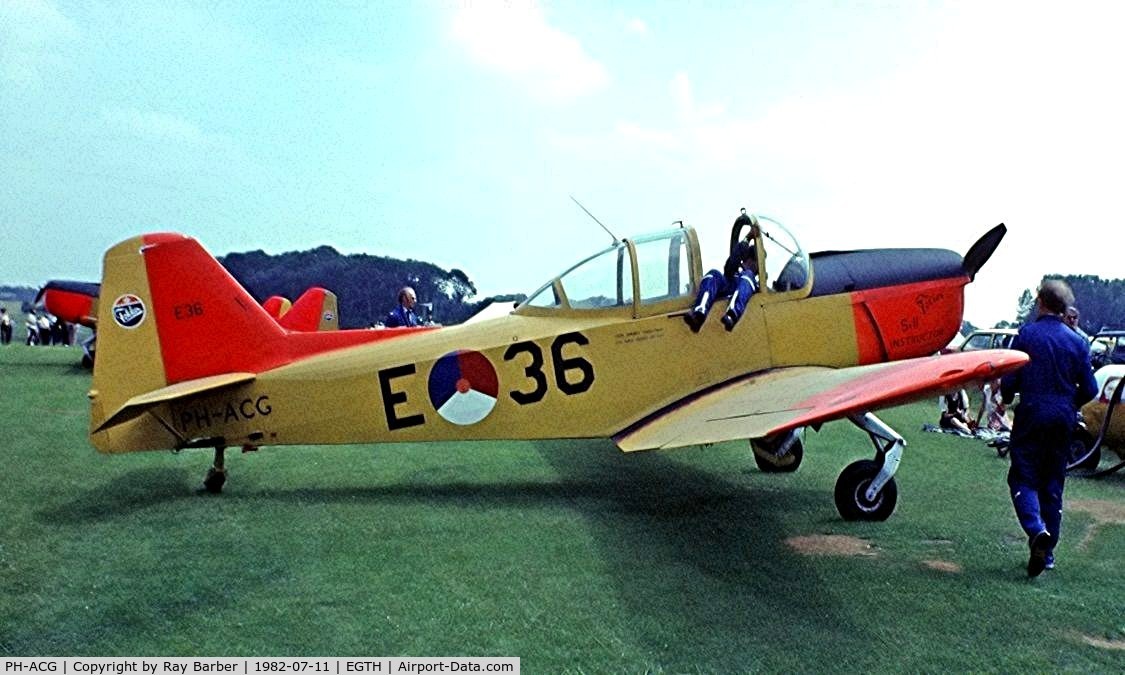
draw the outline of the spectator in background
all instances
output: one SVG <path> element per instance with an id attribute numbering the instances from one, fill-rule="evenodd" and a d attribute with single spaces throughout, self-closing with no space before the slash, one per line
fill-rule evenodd
<path id="1" fill-rule="evenodd" d="M 944 395 L 941 399 L 941 407 L 939 425 L 941 429 L 959 432 L 966 435 L 972 435 L 972 430 L 967 416 L 968 412 L 968 398 L 964 388 Z"/>
<path id="2" fill-rule="evenodd" d="M 52 340 L 53 344 L 61 346 L 69 346 L 68 336 L 69 332 L 67 328 L 67 324 L 59 317 L 55 317 L 54 321 L 51 326 Z"/>
<path id="3" fill-rule="evenodd" d="M 1079 311 L 1074 305 L 1069 305 L 1066 309 L 1063 319 L 1064 323 L 1077 333 L 1081 337 L 1088 342 L 1090 342 L 1090 336 L 1079 327 L 1080 315 Z"/>
<path id="4" fill-rule="evenodd" d="M 1011 432 L 1011 421 L 1007 414 L 1002 398 L 1000 382 L 999 377 L 983 382 L 981 390 L 981 405 L 975 423 L 978 429 L 982 428 L 997 432 Z"/>
<path id="5" fill-rule="evenodd" d="M 7 312 L 6 307 L 0 307 L 0 344 L 7 345 L 11 342 L 13 329 L 11 317 Z"/>
<path id="6" fill-rule="evenodd" d="M 51 321 L 45 312 L 44 314 L 38 316 L 37 324 L 38 328 L 39 342 L 40 346 L 49 346 L 52 340 L 51 333 Z"/>
<path id="7" fill-rule="evenodd" d="M 413 309 L 416 303 L 416 295 L 413 287 L 405 286 L 399 291 L 398 298 L 398 306 L 388 314 L 384 322 L 386 328 L 405 327 L 414 327 L 420 325 L 420 321 Z"/>
<path id="8" fill-rule="evenodd" d="M 39 344 L 38 316 L 35 312 L 29 311 L 25 317 L 26 345 L 35 345 Z"/>

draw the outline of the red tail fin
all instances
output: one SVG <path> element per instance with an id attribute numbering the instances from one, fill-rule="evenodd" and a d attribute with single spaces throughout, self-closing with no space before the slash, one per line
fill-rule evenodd
<path id="1" fill-rule="evenodd" d="M 337 304 L 335 294 L 323 288 L 313 287 L 307 290 L 294 302 L 289 310 L 278 319 L 281 326 L 290 330 L 309 332 L 327 330 L 334 330 L 338 328 Z"/>
<path id="2" fill-rule="evenodd" d="M 278 320 L 288 312 L 292 305 L 288 299 L 282 296 L 275 295 L 266 299 L 262 304 L 263 307 L 270 316 L 276 320 Z"/>
<path id="3" fill-rule="evenodd" d="M 287 361 L 283 330 L 231 275 L 193 239 L 179 235 L 148 235 L 144 239 L 143 253 L 166 378 L 168 384 L 221 373 L 240 371 L 259 372 Z"/>

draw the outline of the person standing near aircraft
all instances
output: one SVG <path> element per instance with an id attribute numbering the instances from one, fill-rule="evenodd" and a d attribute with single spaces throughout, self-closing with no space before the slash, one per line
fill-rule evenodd
<path id="1" fill-rule="evenodd" d="M 25 344 L 30 346 L 39 344 L 38 315 L 34 311 L 29 311 L 25 318 L 26 339 Z"/>
<path id="2" fill-rule="evenodd" d="M 11 317 L 7 312 L 6 307 L 0 307 L 0 344 L 6 345 L 11 343 L 13 329 Z"/>
<path id="3" fill-rule="evenodd" d="M 1064 316 L 1064 322 L 1081 337 L 1088 342 L 1090 341 L 1090 336 L 1080 328 L 1079 324 L 1080 314 L 1078 309 L 1073 305 L 1069 305 L 1066 309 Z"/>
<path id="4" fill-rule="evenodd" d="M 743 314 L 750 298 L 758 289 L 758 266 L 756 240 L 760 229 L 744 211 L 735 222 L 736 226 L 750 225 L 750 230 L 744 239 L 739 240 L 728 257 L 721 272 L 717 269 L 710 270 L 702 279 L 694 307 L 683 318 L 693 332 L 699 332 L 714 301 L 721 297 L 731 296 L 730 303 L 721 320 L 725 329 L 731 332 Z"/>
<path id="5" fill-rule="evenodd" d="M 413 287 L 405 286 L 399 291 L 398 298 L 398 304 L 395 309 L 388 313 L 384 323 L 386 327 L 390 328 L 399 327 L 414 327 L 420 325 L 420 321 L 413 309 L 416 303 L 416 295 Z"/>
<path id="6" fill-rule="evenodd" d="M 51 325 L 51 320 L 46 313 L 38 316 L 37 324 L 38 326 L 39 344 L 42 346 L 50 346 L 52 342 Z"/>
<path id="7" fill-rule="evenodd" d="M 1037 295 L 1038 318 L 1021 328 L 1010 348 L 1025 352 L 1031 357 L 1028 366 L 1002 378 L 1003 403 L 1010 404 L 1018 391 L 1021 399 L 1015 413 L 1010 446 L 1011 464 L 1007 479 L 1013 504 L 1021 526 L 1028 536 L 1030 552 L 1027 568 L 1028 577 L 1036 577 L 1045 569 L 1054 569 L 1054 549 L 1059 541 L 1068 450 L 1078 409 L 1096 395 L 1097 387 L 1093 377 L 1088 344 L 1064 323 L 1063 316 L 1074 298 L 1070 288 L 1061 280 L 1044 280 Z"/>

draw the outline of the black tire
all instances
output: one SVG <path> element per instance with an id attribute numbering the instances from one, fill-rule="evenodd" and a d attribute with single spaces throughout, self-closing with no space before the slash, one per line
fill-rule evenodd
<path id="1" fill-rule="evenodd" d="M 220 494 L 225 483 L 226 479 L 226 475 L 225 471 L 219 471 L 212 467 L 209 470 L 203 482 L 204 489 L 211 494 Z"/>
<path id="2" fill-rule="evenodd" d="M 860 460 L 849 465 L 842 471 L 836 483 L 834 493 L 835 503 L 839 513 L 845 520 L 884 521 L 894 512 L 897 502 L 897 486 L 893 477 L 886 483 L 873 501 L 868 501 L 864 495 L 868 487 L 881 468 L 881 464 L 872 460 Z"/>
<path id="3" fill-rule="evenodd" d="M 803 439 L 798 437 L 784 456 L 778 457 L 775 452 L 785 436 L 780 437 L 755 439 L 750 440 L 750 444 L 756 464 L 763 473 L 784 473 L 795 472 L 799 467 L 803 459 Z"/>
<path id="4" fill-rule="evenodd" d="M 1067 470 L 1079 469 L 1089 471 L 1096 470 L 1101 460 L 1101 448 L 1094 448 L 1095 439 L 1085 430 L 1078 430 L 1074 434 L 1069 451 Z"/>

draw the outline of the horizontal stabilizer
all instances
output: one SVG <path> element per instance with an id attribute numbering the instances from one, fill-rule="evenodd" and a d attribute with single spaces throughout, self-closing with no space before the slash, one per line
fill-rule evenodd
<path id="1" fill-rule="evenodd" d="M 257 376 L 252 373 L 238 372 L 212 376 L 181 382 L 132 397 L 90 433 L 96 433 L 137 416 L 154 406 L 171 401 L 242 384 L 253 381 Z M 98 393 L 93 390 L 89 396 L 94 399 Z"/>

